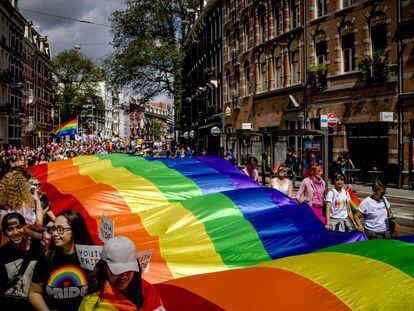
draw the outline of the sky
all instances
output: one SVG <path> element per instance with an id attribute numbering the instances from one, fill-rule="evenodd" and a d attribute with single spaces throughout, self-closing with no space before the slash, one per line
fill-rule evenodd
<path id="1" fill-rule="evenodd" d="M 63 50 L 72 48 L 76 45 L 81 45 L 81 51 L 88 57 L 94 59 L 98 59 L 104 56 L 111 51 L 111 45 L 101 45 L 111 43 L 110 28 L 94 25 L 37 14 L 26 11 L 24 9 L 37 11 L 45 13 L 52 14 L 109 25 L 109 18 L 112 12 L 122 9 L 123 5 L 123 0 L 19 0 L 19 8 L 22 14 L 28 21 L 33 21 L 37 31 L 43 36 L 48 36 L 52 49 L 52 54 L 55 55 Z"/>
<path id="2" fill-rule="evenodd" d="M 111 52 L 111 41 L 110 28 L 78 22 L 70 20 L 43 15 L 25 11 L 28 10 L 67 17 L 106 25 L 110 25 L 109 19 L 113 11 L 122 10 L 124 1 L 122 0 L 19 0 L 18 6 L 23 16 L 28 20 L 33 22 L 38 32 L 43 36 L 48 36 L 51 45 L 52 57 L 63 50 L 71 49 L 75 46 L 80 45 L 83 54 L 97 62 L 103 57 Z M 151 101 L 156 102 L 161 101 L 166 102 L 172 101 L 164 95 L 159 95 Z"/>

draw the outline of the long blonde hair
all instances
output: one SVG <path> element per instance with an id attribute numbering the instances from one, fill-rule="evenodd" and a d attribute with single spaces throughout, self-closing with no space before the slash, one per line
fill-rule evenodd
<path id="1" fill-rule="evenodd" d="M 21 173 L 15 171 L 5 174 L 4 176 L 0 181 L 0 205 L 1 209 L 7 210 L 11 210 L 16 211 L 22 208 L 25 204 L 32 208 L 34 207 L 34 201 L 31 195 L 29 185 L 28 183 Z"/>

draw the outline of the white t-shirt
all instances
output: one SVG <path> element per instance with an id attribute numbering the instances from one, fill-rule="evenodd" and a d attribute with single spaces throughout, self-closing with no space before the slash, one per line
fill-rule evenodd
<path id="1" fill-rule="evenodd" d="M 372 199 L 371 197 L 367 197 L 359 205 L 358 209 L 364 216 L 365 224 L 365 228 L 371 231 L 378 233 L 386 232 L 388 230 L 386 220 L 388 216 L 388 209 L 390 208 L 390 204 L 384 196 L 384 200 L 377 201 Z"/>
<path id="2" fill-rule="evenodd" d="M 330 214 L 331 218 L 338 219 L 344 219 L 348 218 L 347 207 L 347 205 L 350 199 L 349 195 L 346 191 L 345 189 L 342 189 L 340 193 L 334 188 L 330 190 L 329 190 L 326 197 L 326 202 L 330 202 L 331 204 Z"/>

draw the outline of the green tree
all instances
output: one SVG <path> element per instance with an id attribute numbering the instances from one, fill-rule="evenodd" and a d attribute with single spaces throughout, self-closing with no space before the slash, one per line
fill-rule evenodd
<path id="1" fill-rule="evenodd" d="M 62 122 L 69 120 L 81 114 L 83 104 L 90 104 L 95 106 L 95 109 L 99 111 L 104 109 L 102 99 L 98 94 L 97 86 L 99 81 L 103 81 L 105 77 L 104 71 L 96 66 L 94 62 L 79 52 L 74 50 L 69 50 L 58 53 L 54 59 L 54 86 L 56 95 L 54 99 L 55 115 L 61 119 L 55 121 Z"/>
<path id="2" fill-rule="evenodd" d="M 166 94 L 173 98 L 177 107 L 181 106 L 182 92 L 182 74 L 184 53 L 183 52 L 183 44 L 194 18 L 194 9 L 199 1 L 193 0 L 181 0 L 177 1 L 165 0 L 125 0 L 125 10 L 114 12 L 111 18 L 111 29 L 113 36 L 113 43 L 114 51 L 106 60 L 109 75 L 113 84 L 120 87 L 127 87 L 133 89 L 140 100 L 144 102 L 148 101 L 155 96 L 161 94 Z"/>
<path id="3" fill-rule="evenodd" d="M 152 125 L 153 127 L 153 137 L 154 141 L 160 141 L 161 139 L 161 124 L 159 120 L 154 120 Z"/>

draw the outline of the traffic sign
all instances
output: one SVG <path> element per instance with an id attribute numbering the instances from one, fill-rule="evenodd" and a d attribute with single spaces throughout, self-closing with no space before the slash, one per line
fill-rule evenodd
<path id="1" fill-rule="evenodd" d="M 336 114 L 332 113 L 329 113 L 327 116 L 327 120 L 328 126 L 332 128 L 335 127 L 336 127 L 338 120 Z"/>
<path id="2" fill-rule="evenodd" d="M 320 127 L 323 128 L 327 128 L 328 126 L 328 120 L 327 115 L 320 115 Z"/>

